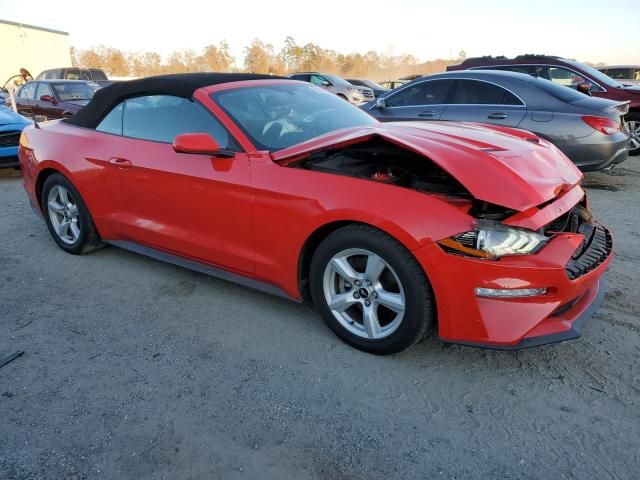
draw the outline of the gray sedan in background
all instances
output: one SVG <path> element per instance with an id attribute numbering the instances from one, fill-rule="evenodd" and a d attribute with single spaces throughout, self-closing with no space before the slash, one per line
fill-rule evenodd
<path id="1" fill-rule="evenodd" d="M 360 107 L 381 121 L 397 121 L 434 120 L 479 122 L 518 128 L 530 131 L 554 144 L 570 158 L 581 170 L 588 171 L 606 168 L 622 162 L 628 157 L 629 135 L 623 119 L 628 110 L 628 103 L 592 97 L 541 78 L 525 74 L 502 71 L 475 70 L 450 72 L 418 78 Z"/>

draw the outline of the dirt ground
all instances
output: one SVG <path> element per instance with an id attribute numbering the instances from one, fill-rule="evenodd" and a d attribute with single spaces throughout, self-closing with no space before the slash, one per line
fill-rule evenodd
<path id="1" fill-rule="evenodd" d="M 640 158 L 633 158 L 614 172 L 587 174 L 585 181 L 594 213 L 614 231 L 616 257 L 606 277 L 608 290 L 603 308 L 587 323 L 582 339 L 515 352 L 497 352 L 457 346 L 446 347 L 433 338 L 403 354 L 382 358 L 364 354 L 341 343 L 309 308 L 110 247 L 80 258 L 63 253 L 51 239 L 45 225 L 29 209 L 18 172 L 0 170 L 0 358 L 23 349 L 25 354 L 0 369 L 0 479 L 563 479 L 636 479 L 640 477 L 640 213 Z"/>

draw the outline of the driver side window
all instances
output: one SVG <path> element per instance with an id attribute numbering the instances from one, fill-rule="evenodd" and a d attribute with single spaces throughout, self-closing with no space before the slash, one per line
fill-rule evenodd
<path id="1" fill-rule="evenodd" d="M 124 102 L 115 107 L 107 114 L 96 128 L 97 131 L 119 135 L 132 138 L 167 143 L 172 143 L 177 135 L 185 133 L 208 133 L 222 148 L 239 151 L 239 147 L 224 127 L 204 106 L 197 102 L 186 98 L 164 95 L 152 95 L 126 99 Z"/>

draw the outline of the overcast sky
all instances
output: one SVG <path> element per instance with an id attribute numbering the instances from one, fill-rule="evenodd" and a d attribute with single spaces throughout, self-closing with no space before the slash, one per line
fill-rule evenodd
<path id="1" fill-rule="evenodd" d="M 101 44 L 131 51 L 155 50 L 163 54 L 186 47 L 199 51 L 204 46 L 224 39 L 229 43 L 237 63 L 241 66 L 243 48 L 257 37 L 280 48 L 287 35 L 293 36 L 298 44 L 315 43 L 324 48 L 345 52 L 365 52 L 371 49 L 394 54 L 411 53 L 421 60 L 455 57 L 461 49 L 471 56 L 490 54 L 511 56 L 523 53 L 546 53 L 595 62 L 640 64 L 639 0 L 617 0 L 614 4 L 596 0 L 398 0 L 336 1 L 245 0 L 205 1 L 183 0 L 167 2 L 127 0 L 86 1 L 0 0 L 0 19 L 21 22 L 70 32 L 71 45 L 82 48 Z"/>

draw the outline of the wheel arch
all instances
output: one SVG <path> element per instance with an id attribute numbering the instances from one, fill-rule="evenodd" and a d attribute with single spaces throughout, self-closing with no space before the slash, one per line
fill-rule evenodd
<path id="1" fill-rule="evenodd" d="M 37 175 L 35 185 L 35 191 L 39 209 L 42 209 L 42 190 L 45 182 L 47 178 L 54 174 L 60 174 L 66 176 L 63 171 L 50 167 L 46 167 L 40 171 Z"/>
<path id="2" fill-rule="evenodd" d="M 413 249 L 408 245 L 405 238 L 401 238 L 403 235 L 396 235 L 387 229 L 375 224 L 357 220 L 335 220 L 324 224 L 315 229 L 307 238 L 300 250 L 298 258 L 298 269 L 297 273 L 298 285 L 298 289 L 303 302 L 308 304 L 312 304 L 309 286 L 309 274 L 312 257 L 318 247 L 324 239 L 339 229 L 351 225 L 359 225 L 371 228 L 384 233 L 397 241 L 411 253 Z M 418 260 L 421 269 L 428 281 L 430 277 Z"/>

